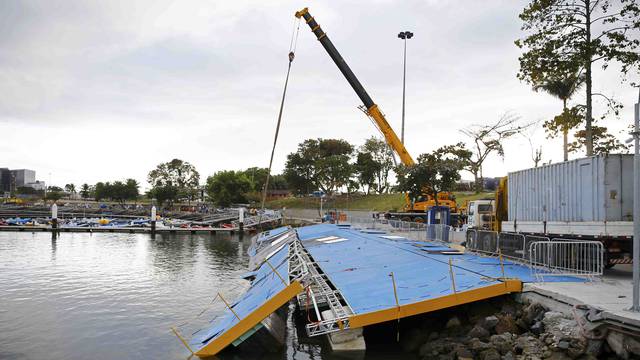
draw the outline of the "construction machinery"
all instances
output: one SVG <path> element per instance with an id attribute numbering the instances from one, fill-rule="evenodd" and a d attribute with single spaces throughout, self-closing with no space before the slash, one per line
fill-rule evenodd
<path id="1" fill-rule="evenodd" d="M 360 108 L 373 122 L 384 137 L 387 144 L 398 156 L 403 164 L 409 166 L 416 164 L 413 159 L 386 119 L 382 112 L 369 95 L 324 31 L 309 12 L 307 7 L 295 13 L 296 17 L 305 21 L 319 41 L 358 96 L 363 104 Z M 422 222 L 427 220 L 426 211 L 434 206 L 448 206 L 452 215 L 458 212 L 455 196 L 449 192 L 441 192 L 436 199 L 430 195 L 424 193 L 419 199 L 411 199 L 407 196 L 405 205 L 401 212 L 389 212 L 386 217 L 405 220 Z"/>

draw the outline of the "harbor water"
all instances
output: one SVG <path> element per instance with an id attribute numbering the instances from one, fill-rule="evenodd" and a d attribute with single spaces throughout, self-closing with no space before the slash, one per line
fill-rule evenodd
<path id="1" fill-rule="evenodd" d="M 159 235 L 154 239 L 145 234 L 116 234 L 62 233 L 56 240 L 48 233 L 0 232 L 0 359 L 188 359 L 190 354 L 171 331 L 171 326 L 189 323 L 180 328 L 187 337 L 192 326 L 203 325 L 224 308 L 212 301 L 219 291 L 230 301 L 241 295 L 249 284 L 239 276 L 247 271 L 248 258 L 246 252 L 251 238 L 227 234 L 205 235 Z M 287 345 L 280 351 L 260 358 L 279 359 L 334 359 L 319 339 L 301 340 L 290 321 L 287 332 Z M 366 359 L 415 358 L 386 346 L 366 351 Z M 256 356 L 235 352 L 229 357 L 235 359 L 250 359 Z M 202 310 L 209 308 L 203 316 L 192 321 Z"/>

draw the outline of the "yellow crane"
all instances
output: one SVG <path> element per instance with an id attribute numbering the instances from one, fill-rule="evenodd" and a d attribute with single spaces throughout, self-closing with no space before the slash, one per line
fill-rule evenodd
<path id="1" fill-rule="evenodd" d="M 304 19 L 307 24 L 344 76 L 364 105 L 362 109 L 373 121 L 377 128 L 383 135 L 387 143 L 398 156 L 403 164 L 408 166 L 416 164 L 415 162 L 388 122 L 378 106 L 371 98 L 355 75 L 335 47 L 324 31 L 309 12 L 307 7 L 295 13 L 296 18 Z M 436 205 L 436 199 L 429 195 L 425 194 L 414 202 L 407 196 L 406 203 L 402 213 L 398 213 L 398 217 L 407 220 L 422 220 L 426 210 L 432 206 Z M 451 213 L 457 213 L 457 206 L 454 195 L 447 192 L 443 192 L 438 195 L 437 204 L 450 207 Z"/>

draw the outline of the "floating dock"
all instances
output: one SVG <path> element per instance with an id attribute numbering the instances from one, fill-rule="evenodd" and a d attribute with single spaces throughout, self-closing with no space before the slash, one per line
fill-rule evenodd
<path id="1" fill-rule="evenodd" d="M 284 227 L 261 233 L 255 239 L 250 249 L 252 273 L 247 276 L 253 279 L 247 293 L 230 305 L 222 316 L 213 320 L 213 326 L 198 331 L 189 342 L 189 348 L 196 356 L 205 357 L 215 355 L 230 345 L 238 346 L 263 326 L 267 318 L 290 300 L 296 298 L 299 306 L 310 314 L 305 328 L 309 336 L 329 335 L 330 340 L 348 338 L 350 342 L 360 339 L 363 348 L 362 328 L 367 326 L 522 291 L 523 284 L 537 281 L 545 274 L 537 270 L 535 277 L 528 266 L 514 262 L 462 252 L 439 242 L 415 241 L 374 229 L 360 228 L 344 225 L 319 224 L 295 229 Z M 580 277 L 554 276 L 545 281 L 558 282 L 581 282 Z M 341 333 L 351 333 L 346 337 L 339 337 Z"/>

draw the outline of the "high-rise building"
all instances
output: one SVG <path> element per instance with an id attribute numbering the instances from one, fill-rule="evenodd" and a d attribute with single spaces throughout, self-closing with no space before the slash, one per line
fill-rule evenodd
<path id="1" fill-rule="evenodd" d="M 9 192 L 10 192 L 15 189 L 15 183 L 14 179 L 13 174 L 8 168 L 0 168 L 0 193 Z"/>
<path id="2" fill-rule="evenodd" d="M 32 183 L 36 181 L 35 175 L 35 171 L 34 170 L 22 169 L 19 169 L 15 170 L 11 170 L 12 175 L 13 174 L 15 181 L 15 187 L 22 187 L 29 183 Z"/>

